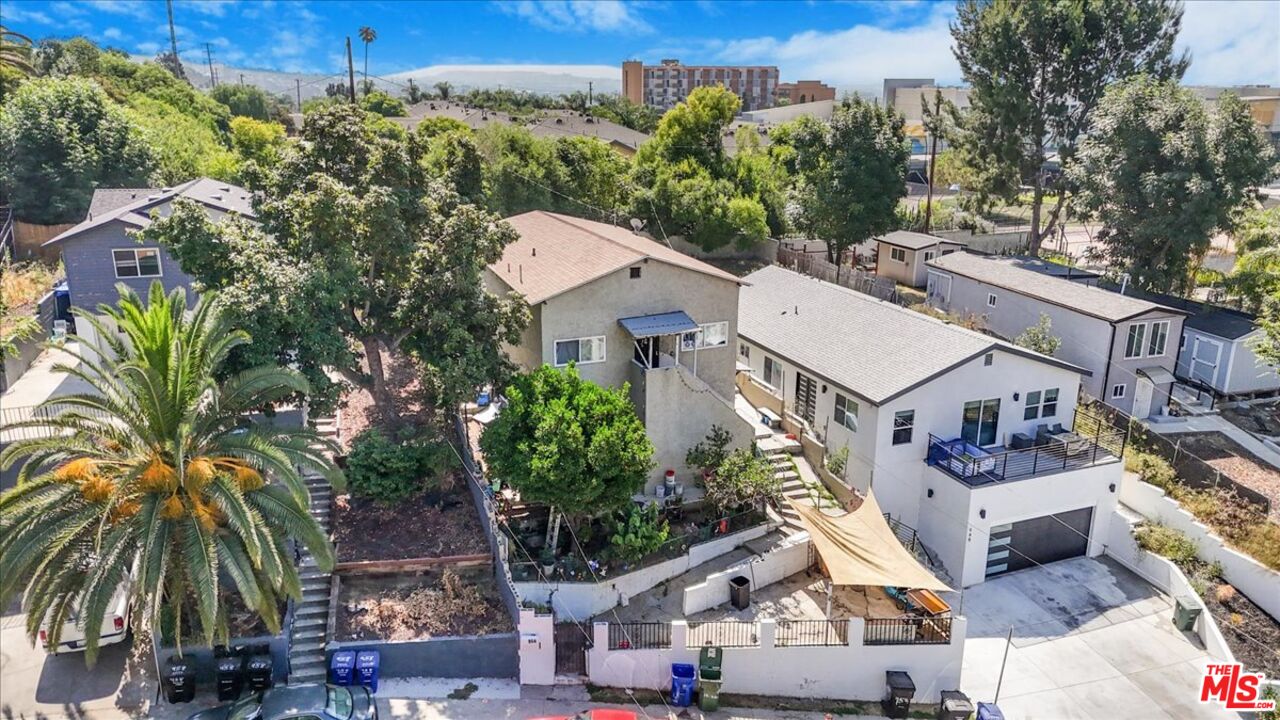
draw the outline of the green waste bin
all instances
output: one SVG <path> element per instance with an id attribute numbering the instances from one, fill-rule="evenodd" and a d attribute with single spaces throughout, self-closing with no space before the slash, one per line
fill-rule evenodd
<path id="1" fill-rule="evenodd" d="M 1176 598 L 1174 618 L 1173 623 L 1178 630 L 1185 632 L 1193 631 L 1197 620 L 1204 609 L 1196 599 L 1188 596 L 1181 596 Z"/>
<path id="2" fill-rule="evenodd" d="M 699 689 L 699 708 L 706 713 L 718 710 L 719 704 L 719 694 L 722 684 L 721 668 L 723 657 L 722 648 L 709 646 L 701 649 L 698 671 Z"/>

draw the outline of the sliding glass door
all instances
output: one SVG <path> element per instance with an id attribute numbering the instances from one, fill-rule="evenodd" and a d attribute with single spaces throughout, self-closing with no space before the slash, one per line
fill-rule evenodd
<path id="1" fill-rule="evenodd" d="M 997 432 L 1000 398 L 972 401 L 964 403 L 962 423 L 962 438 L 969 443 L 983 447 L 995 444 L 997 440 Z"/>

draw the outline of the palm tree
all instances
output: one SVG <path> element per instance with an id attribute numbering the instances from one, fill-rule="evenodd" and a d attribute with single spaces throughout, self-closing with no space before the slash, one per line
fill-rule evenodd
<path id="1" fill-rule="evenodd" d="M 358 34 L 360 38 L 364 43 L 365 49 L 364 65 L 365 91 L 365 95 L 369 95 L 370 86 L 368 82 L 368 59 L 369 45 L 377 39 L 377 33 L 371 26 L 363 26 L 359 28 Z"/>
<path id="2" fill-rule="evenodd" d="M 441 81 L 434 84 L 434 87 L 437 91 L 442 101 L 448 101 L 453 87 L 448 81 Z"/>
<path id="3" fill-rule="evenodd" d="M 326 570 L 333 565 L 333 549 L 308 510 L 308 493 L 299 468 L 310 468 L 341 480 L 323 452 L 329 447 L 313 433 L 254 421 L 248 414 L 309 387 L 299 372 L 262 366 L 220 381 L 215 379 L 230 350 L 249 341 L 245 332 L 233 329 L 217 298 L 209 294 L 190 312 L 182 289 L 166 296 L 157 281 L 145 301 L 122 284 L 119 305 L 98 307 L 128 339 L 99 318 L 84 312 L 79 319 L 95 328 L 100 345 L 80 339 L 79 365 L 56 368 L 88 383 L 94 392 L 56 398 L 63 411 L 46 419 L 15 423 L 14 427 L 42 427 L 47 437 L 15 441 L 0 453 L 0 469 L 24 459 L 16 487 L 0 495 L 0 605 L 6 606 L 18 591 L 24 592 L 28 634 L 34 644 L 42 620 L 49 619 L 49 644 L 58 644 L 64 621 L 74 612 L 89 620 L 102 617 L 118 585 L 133 572 L 131 608 L 137 631 L 151 631 L 165 611 L 180 644 L 183 611 L 194 607 L 196 621 L 190 622 L 208 644 L 226 635 L 226 614 L 219 601 L 224 578 L 275 633 L 281 628 L 278 606 L 282 596 L 299 597 L 301 585 L 288 539 L 301 540 Z M 91 621 L 85 627 L 87 663 L 96 659 L 101 628 Z"/>
<path id="4" fill-rule="evenodd" d="M 34 44 L 30 37 L 0 25 L 0 67 L 9 67 L 26 76 L 35 75 L 35 69 L 31 62 Z"/>

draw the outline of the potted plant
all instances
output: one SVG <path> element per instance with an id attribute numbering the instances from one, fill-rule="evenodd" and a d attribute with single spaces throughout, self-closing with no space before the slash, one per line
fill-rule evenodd
<path id="1" fill-rule="evenodd" d="M 732 439 L 731 432 L 718 425 L 712 425 L 705 439 L 699 442 L 687 451 L 686 458 L 686 465 L 700 469 L 704 481 L 711 477 L 728 456 L 727 448 Z"/>

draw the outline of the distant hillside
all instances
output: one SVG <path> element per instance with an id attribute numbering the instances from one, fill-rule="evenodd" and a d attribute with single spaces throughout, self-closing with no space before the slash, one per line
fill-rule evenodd
<path id="1" fill-rule="evenodd" d="M 586 91 L 590 82 L 597 93 L 619 93 L 621 84 L 620 69 L 596 65 L 436 65 L 390 75 L 384 79 L 371 78 L 376 86 L 393 94 L 400 94 L 410 78 L 427 92 L 436 82 L 449 81 L 458 93 L 479 88 L 505 88 L 552 95 L 564 94 L 577 90 Z M 220 83 L 239 83 L 243 74 L 243 82 L 261 87 L 269 92 L 295 98 L 299 80 L 303 100 L 324 95 L 328 83 L 346 83 L 346 72 L 323 75 L 233 67 L 214 62 L 214 71 Z M 208 65 L 184 61 L 184 68 L 194 85 L 206 88 L 211 86 Z M 361 80 L 358 69 L 355 78 Z"/>

